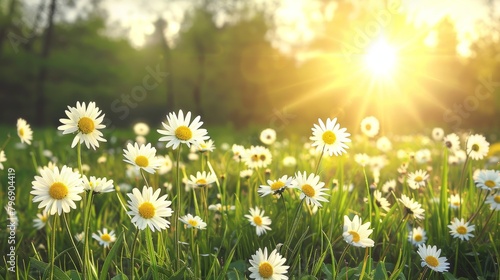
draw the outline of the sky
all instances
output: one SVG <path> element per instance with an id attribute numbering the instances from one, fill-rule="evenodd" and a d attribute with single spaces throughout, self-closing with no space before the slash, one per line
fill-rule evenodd
<path id="1" fill-rule="evenodd" d="M 111 33 L 116 30 L 115 26 L 121 26 L 119 34 L 127 36 L 134 46 L 139 47 L 144 44 L 146 36 L 154 31 L 153 22 L 161 15 L 168 23 L 166 34 L 173 44 L 181 26 L 185 11 L 201 0 L 172 0 L 168 1 L 160 0 L 102 0 L 101 4 L 108 14 L 107 22 Z M 402 8 L 409 12 L 413 21 L 418 25 L 433 25 L 446 16 L 454 20 L 457 28 L 460 44 L 457 48 L 460 54 L 468 55 L 468 47 L 470 43 L 477 35 L 475 22 L 488 17 L 490 10 L 486 4 L 489 0 L 386 0 L 390 1 L 402 1 Z M 319 5 L 310 4 L 317 1 L 299 0 L 275 0 L 277 4 L 273 10 L 273 17 L 280 27 L 268 35 L 273 45 L 286 53 L 290 51 L 290 46 L 285 42 L 308 42 L 314 38 L 314 25 L 320 21 Z M 80 0 L 75 2 L 76 7 L 72 9 L 65 7 L 62 15 L 69 21 L 76 16 L 78 11 L 86 9 L 90 0 Z M 25 5 L 28 10 L 35 11 L 41 0 L 25 0 Z M 357 7 L 364 8 L 374 1 L 362 0 L 349 0 Z M 222 24 L 230 17 L 220 14 L 216 19 L 217 24 Z M 266 0 L 252 0 L 260 5 L 265 4 Z M 370 7 L 375 11 L 381 7 Z M 331 6 L 332 15 L 335 7 Z"/>

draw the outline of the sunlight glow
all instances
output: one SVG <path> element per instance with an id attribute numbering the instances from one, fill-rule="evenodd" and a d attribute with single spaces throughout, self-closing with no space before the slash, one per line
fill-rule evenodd
<path id="1" fill-rule="evenodd" d="M 397 61 L 397 52 L 396 48 L 389 44 L 384 40 L 379 40 L 370 47 L 366 53 L 364 61 L 368 71 L 375 76 L 380 77 L 380 76 L 385 77 L 389 76 L 394 73 L 396 67 Z"/>

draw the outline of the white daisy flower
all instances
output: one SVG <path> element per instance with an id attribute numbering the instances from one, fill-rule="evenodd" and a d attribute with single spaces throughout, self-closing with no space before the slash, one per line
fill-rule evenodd
<path id="1" fill-rule="evenodd" d="M 157 171 L 159 175 L 163 175 L 166 174 L 171 171 L 173 167 L 173 163 L 171 159 L 168 155 L 163 156 L 159 155 L 161 156 L 157 156 L 157 158 L 160 164 L 158 171 Z"/>
<path id="2" fill-rule="evenodd" d="M 35 229 L 39 230 L 43 228 L 44 228 L 49 218 L 47 211 L 43 210 L 42 213 L 38 213 L 37 216 L 37 218 L 33 219 L 33 225 Z"/>
<path id="3" fill-rule="evenodd" d="M 40 171 L 40 176 L 35 176 L 35 180 L 31 182 L 33 190 L 30 193 L 35 196 L 32 202 L 41 202 L 37 208 L 44 208 L 50 215 L 66 213 L 70 212 L 70 208 L 76 209 L 75 201 L 79 201 L 82 199 L 79 194 L 84 191 L 83 182 L 79 173 L 73 172 L 70 167 L 64 166 L 60 169 L 56 166 L 53 170 L 46 168 Z"/>
<path id="4" fill-rule="evenodd" d="M 31 146 L 31 142 L 33 137 L 33 132 L 26 120 L 19 118 L 17 121 L 17 133 L 21 141 L 21 143 L 26 143 Z"/>
<path id="5" fill-rule="evenodd" d="M 148 134 L 149 134 L 150 129 L 148 125 L 146 123 L 142 122 L 137 122 L 133 127 L 134 133 L 139 136 L 145 136 Z"/>
<path id="6" fill-rule="evenodd" d="M 295 177 L 296 183 L 295 188 L 301 190 L 300 199 L 304 199 L 305 197 L 305 202 L 310 205 L 318 205 L 316 206 L 321 207 L 320 201 L 324 202 L 328 202 L 327 198 L 322 197 L 327 194 L 323 192 L 329 189 L 325 188 L 324 189 L 325 183 L 320 181 L 320 177 L 311 172 L 308 177 L 306 172 L 301 173 L 297 172 Z"/>
<path id="7" fill-rule="evenodd" d="M 165 135 L 158 140 L 161 141 L 167 141 L 166 148 L 172 147 L 175 151 L 180 144 L 185 144 L 189 147 L 197 144 L 201 141 L 210 139 L 208 138 L 206 129 L 201 129 L 203 122 L 200 121 L 201 117 L 199 116 L 195 117 L 191 123 L 191 112 L 188 112 L 185 117 L 182 110 L 179 110 L 178 116 L 174 113 L 170 113 L 167 117 L 167 122 L 162 124 L 165 130 L 158 130 L 158 133 Z"/>
<path id="8" fill-rule="evenodd" d="M 62 130 L 62 134 L 77 133 L 71 145 L 72 149 L 78 143 L 84 143 L 89 149 L 91 145 L 94 150 L 99 146 L 99 141 L 106 142 L 106 139 L 102 138 L 103 134 L 100 130 L 106 127 L 102 123 L 105 115 L 103 113 L 100 117 L 101 111 L 96 105 L 95 102 L 90 102 L 87 107 L 85 103 L 77 102 L 76 108 L 67 106 L 69 108 L 65 112 L 69 119 L 60 119 L 60 121 L 63 125 L 59 126 L 57 130 Z"/>
<path id="9" fill-rule="evenodd" d="M 264 210 L 260 211 L 261 210 L 257 207 L 253 208 L 250 208 L 250 215 L 246 214 L 245 216 L 251 224 L 251 225 L 255 226 L 257 235 L 259 236 L 266 233 L 266 230 L 271 230 L 270 226 L 272 222 L 270 218 L 265 216 L 264 215 L 265 211 Z"/>
<path id="10" fill-rule="evenodd" d="M 425 219 L 423 213 L 424 215 L 425 210 L 421 208 L 421 204 L 420 204 L 412 199 L 414 198 L 410 198 L 403 194 L 402 194 L 400 199 L 399 197 L 399 201 L 403 203 L 405 214 L 411 215 L 414 219 L 419 220 Z"/>
<path id="11" fill-rule="evenodd" d="M 147 172 L 153 174 L 155 173 L 155 169 L 160 169 L 161 162 L 155 155 L 157 150 L 148 143 L 145 147 L 143 144 L 139 146 L 137 143 L 132 144 L 128 142 L 127 149 L 123 149 L 124 155 L 124 161 L 132 165 L 137 169 L 142 169 Z"/>
<path id="12" fill-rule="evenodd" d="M 217 180 L 216 175 L 211 172 L 207 172 L 205 171 L 201 172 L 197 171 L 196 176 L 190 175 L 190 179 L 187 183 L 191 186 L 201 187 L 205 187 L 209 186 Z"/>
<path id="13" fill-rule="evenodd" d="M 241 161 L 243 156 L 246 152 L 246 151 L 245 147 L 241 145 L 234 144 L 232 145 L 233 159 L 238 162 L 240 162 Z"/>
<path id="14" fill-rule="evenodd" d="M 0 170 L 3 170 L 4 168 L 3 164 L 1 164 L 7 160 L 7 159 L 4 151 L 2 149 L 0 152 Z"/>
<path id="15" fill-rule="evenodd" d="M 462 203 L 462 199 L 460 198 L 459 194 L 452 194 L 450 198 L 449 199 L 449 206 L 453 209 L 458 209 Z"/>
<path id="16" fill-rule="evenodd" d="M 184 223 L 187 228 L 194 228 L 199 229 L 201 230 L 206 229 L 207 224 L 198 216 L 194 216 L 194 217 L 190 214 L 188 214 L 182 217 L 179 217 L 179 220 L 183 223 Z"/>
<path id="17" fill-rule="evenodd" d="M 381 152 L 386 153 L 392 150 L 392 143 L 387 136 L 383 136 L 379 138 L 378 138 L 376 142 L 376 146 Z"/>
<path id="18" fill-rule="evenodd" d="M 488 196 L 485 203 L 490 205 L 490 209 L 496 211 L 500 210 L 500 193 L 498 192 Z"/>
<path id="19" fill-rule="evenodd" d="M 380 208 L 387 212 L 390 210 L 390 204 L 386 198 L 382 196 L 382 192 L 375 190 L 373 193 L 373 197 L 375 200 L 375 204 Z"/>
<path id="20" fill-rule="evenodd" d="M 104 248 L 108 248 L 111 243 L 116 241 L 116 237 L 113 230 L 112 231 L 108 233 L 108 232 L 107 228 L 103 228 L 103 229 L 101 232 L 99 229 L 97 234 L 95 233 L 92 234 L 92 237 L 100 243 L 98 244 L 104 247 Z"/>
<path id="21" fill-rule="evenodd" d="M 242 156 L 242 160 L 248 168 L 252 169 L 259 168 L 266 168 L 272 161 L 272 155 L 270 151 L 266 147 L 260 146 L 251 146 L 250 149 L 245 150 L 244 154 Z"/>
<path id="22" fill-rule="evenodd" d="M 361 132 L 366 135 L 366 136 L 371 138 L 377 135 L 379 131 L 380 127 L 380 126 L 379 122 L 377 118 L 373 116 L 368 116 L 361 121 Z"/>
<path id="23" fill-rule="evenodd" d="M 454 218 L 450 225 L 448 225 L 449 230 L 450 228 L 450 233 L 454 238 L 458 238 L 463 241 L 464 240 L 468 241 L 470 237 L 474 237 L 474 236 L 471 232 L 475 230 L 475 225 L 471 225 L 470 226 L 468 222 L 465 222 L 463 218 L 459 220 L 458 218 Z"/>
<path id="24" fill-rule="evenodd" d="M 354 155 L 354 161 L 363 167 L 370 163 L 370 156 L 369 156 L 365 153 L 359 153 Z"/>
<path id="25" fill-rule="evenodd" d="M 288 271 L 289 266 L 284 265 L 286 259 L 281 256 L 275 248 L 269 255 L 266 246 L 263 251 L 259 248 L 249 261 L 252 266 L 248 268 L 251 273 L 249 277 L 253 279 L 260 280 L 286 280 L 289 278 L 285 275 Z"/>
<path id="26" fill-rule="evenodd" d="M 95 193 L 105 193 L 114 191 L 115 189 L 114 190 L 113 180 L 108 180 L 105 178 L 97 178 L 93 176 L 88 177 L 84 175 L 83 178 L 83 185 L 85 190 L 87 191 L 91 191 Z"/>
<path id="27" fill-rule="evenodd" d="M 270 194 L 276 194 L 280 195 L 284 192 L 286 188 L 293 188 L 295 182 L 293 177 L 289 177 L 285 175 L 283 176 L 277 180 L 269 180 L 267 181 L 268 185 L 260 185 L 258 192 L 259 193 L 261 197 L 263 197 Z"/>
<path id="28" fill-rule="evenodd" d="M 475 179 L 475 183 L 477 187 L 482 189 L 489 190 L 499 189 L 500 187 L 500 174 L 498 171 L 492 170 L 481 170 L 474 179 Z"/>
<path id="29" fill-rule="evenodd" d="M 253 169 L 248 169 L 240 171 L 240 177 L 245 179 L 249 179 L 253 174 Z"/>
<path id="30" fill-rule="evenodd" d="M 446 257 L 440 257 L 441 252 L 440 248 L 439 251 L 436 246 L 430 246 L 420 245 L 418 248 L 418 253 L 422 259 L 421 264 L 422 267 L 426 266 L 437 272 L 446 272 L 449 268 L 449 264 Z"/>
<path id="31" fill-rule="evenodd" d="M 386 181 L 382 186 L 382 191 L 385 193 L 389 193 L 393 191 L 395 191 L 396 187 L 396 180 L 394 179 L 393 179 Z"/>
<path id="32" fill-rule="evenodd" d="M 415 161 L 420 164 L 428 163 L 432 161 L 431 155 L 431 151 L 428 149 L 419 149 L 415 154 Z"/>
<path id="33" fill-rule="evenodd" d="M 363 224 L 361 218 L 357 215 L 354 216 L 352 222 L 346 214 L 344 217 L 343 237 L 346 242 L 356 247 L 374 247 L 374 241 L 368 237 L 373 231 L 373 229 L 369 229 L 370 225 L 370 222 Z"/>
<path id="34" fill-rule="evenodd" d="M 408 174 L 408 178 L 407 182 L 409 187 L 413 189 L 418 189 L 421 187 L 425 187 L 426 183 L 426 179 L 427 180 L 429 176 L 426 171 L 422 170 L 418 170 L 416 171 Z"/>
<path id="35" fill-rule="evenodd" d="M 295 157 L 291 156 L 285 156 L 282 161 L 284 167 L 295 167 L 297 165 L 297 161 Z"/>
<path id="36" fill-rule="evenodd" d="M 168 194 L 159 197 L 161 189 L 157 189 L 153 194 L 153 188 L 144 186 L 142 192 L 142 193 L 136 188 L 132 189 L 132 194 L 128 192 L 127 196 L 129 197 L 128 206 L 131 210 L 126 213 L 132 216 L 132 222 L 138 229 L 143 230 L 148 226 L 152 231 L 165 229 L 169 227 L 170 222 L 165 219 L 171 216 L 173 212 L 169 206 L 171 205 L 171 201 L 167 200 Z"/>
<path id="37" fill-rule="evenodd" d="M 467 140 L 467 147 L 466 151 L 469 156 L 474 160 L 480 160 L 484 158 L 487 154 L 489 150 L 489 142 L 487 142 L 484 136 L 479 134 L 475 134 L 470 136 Z"/>
<path id="38" fill-rule="evenodd" d="M 425 243 L 427 239 L 425 230 L 423 228 L 419 227 L 415 228 L 415 226 L 409 233 L 408 240 L 413 244 L 411 245 L 418 246 L 424 244 L 426 244 Z"/>
<path id="39" fill-rule="evenodd" d="M 218 204 L 209 205 L 208 210 L 218 212 L 226 211 L 230 210 L 234 210 L 237 208 L 233 205 L 226 205 L 222 206 L 220 203 L 216 203 Z"/>
<path id="40" fill-rule="evenodd" d="M 444 137 L 443 141 L 446 147 L 451 151 L 456 151 L 460 149 L 460 139 L 458 135 L 454 133 L 450 133 L 452 134 L 449 134 L 445 137 Z"/>
<path id="41" fill-rule="evenodd" d="M 276 140 L 276 132 L 275 130 L 271 128 L 266 128 L 268 129 L 264 129 L 260 134 L 260 136 L 259 138 L 262 143 L 266 145 L 272 145 Z"/>
<path id="42" fill-rule="evenodd" d="M 215 148 L 214 141 L 211 139 L 210 139 L 207 141 L 203 140 L 198 143 L 196 147 L 196 151 L 201 153 L 208 152 L 213 152 L 213 151 Z"/>
<path id="43" fill-rule="evenodd" d="M 346 153 L 346 149 L 350 148 L 345 144 L 352 141 L 349 139 L 350 133 L 346 133 L 346 128 L 340 128 L 340 124 L 337 123 L 337 118 L 331 119 L 327 117 L 326 124 L 320 119 L 318 119 L 319 125 L 315 124 L 312 130 L 313 134 L 310 138 L 313 142 L 311 147 L 316 147 L 316 151 L 320 152 L 323 151 L 331 156 L 335 155 L 338 156 L 344 153 Z"/>
<path id="44" fill-rule="evenodd" d="M 432 131 L 432 138 L 436 141 L 441 141 L 443 139 L 444 135 L 444 131 L 443 129 L 439 127 L 435 127 Z"/>

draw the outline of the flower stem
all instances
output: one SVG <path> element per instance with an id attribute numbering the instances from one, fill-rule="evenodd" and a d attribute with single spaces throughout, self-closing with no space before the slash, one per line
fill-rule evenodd
<path id="1" fill-rule="evenodd" d="M 180 164 L 181 146 L 178 147 L 176 162 L 176 203 L 176 208 L 174 211 L 174 217 L 173 217 L 175 224 L 174 249 L 175 247 L 175 262 L 174 271 L 180 270 L 180 248 L 179 244 L 180 238 L 180 222 L 179 220 L 181 208 L 181 191 L 180 168 Z"/>
<path id="2" fill-rule="evenodd" d="M 385 256 L 386 255 L 391 244 L 393 240 L 393 235 L 392 235 L 389 240 L 389 241 L 380 258 L 381 261 L 383 261 Z M 409 215 L 407 212 L 400 222 L 395 232 L 398 233 L 404 223 L 405 225 L 407 220 L 409 216 Z"/>
<path id="3" fill-rule="evenodd" d="M 151 229 L 148 226 L 146 229 L 146 239 L 147 249 L 150 257 L 151 265 L 151 266 L 153 270 L 153 279 L 159 279 L 157 268 L 156 255 L 156 253 L 153 244 Z"/>
<path id="4" fill-rule="evenodd" d="M 490 214 L 484 224 L 483 228 L 481 232 L 472 243 L 473 246 L 478 240 L 480 240 L 484 233 L 486 232 L 486 228 L 489 222 L 496 211 L 494 211 L 492 210 Z"/>
<path id="5" fill-rule="evenodd" d="M 418 279 L 419 280 L 420 280 L 424 279 L 424 275 L 425 275 L 428 269 L 428 267 L 427 265 L 424 269 L 424 270 L 420 275 Z"/>
<path id="6" fill-rule="evenodd" d="M 52 227 L 52 233 L 50 245 L 49 247 L 50 251 L 50 272 L 49 279 L 53 280 L 54 278 L 55 255 L 55 243 L 56 237 L 57 225 L 58 215 L 54 215 L 54 217 Z"/>
<path id="7" fill-rule="evenodd" d="M 284 246 L 285 250 L 286 250 L 284 255 L 286 256 L 288 252 L 290 244 L 292 240 L 296 230 L 298 224 L 299 216 L 305 198 L 303 198 L 300 202 L 296 210 L 296 211 L 293 222 L 291 231 L 290 231 L 284 244 Z"/>
<path id="8" fill-rule="evenodd" d="M 135 234 L 134 235 L 132 247 L 131 252 L 131 264 L 130 275 L 130 279 L 133 280 L 135 275 L 135 250 L 138 238 L 139 230 L 137 227 Z"/>
<path id="9" fill-rule="evenodd" d="M 350 247 L 351 244 L 347 244 L 346 248 L 343 251 L 338 261 L 336 270 L 337 276 L 339 273 L 339 269 L 340 271 L 341 264 L 347 252 Z"/>
<path id="10" fill-rule="evenodd" d="M 491 191 L 489 190 L 488 190 L 484 198 L 474 214 L 471 217 L 468 221 L 468 223 L 472 223 L 473 219 L 478 215 L 481 209 L 484 205 Z"/>
<path id="11" fill-rule="evenodd" d="M 66 215 L 63 215 L 63 218 L 65 223 L 66 229 L 70 237 L 70 240 L 74 248 L 79 261 L 80 266 L 83 266 L 83 261 L 76 245 L 74 241 L 74 239 L 70 229 L 69 224 L 67 220 Z"/>

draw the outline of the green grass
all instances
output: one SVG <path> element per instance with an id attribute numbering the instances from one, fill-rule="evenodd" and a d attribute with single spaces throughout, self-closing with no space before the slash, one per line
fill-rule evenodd
<path id="1" fill-rule="evenodd" d="M 488 205 L 481 206 L 487 193 L 476 188 L 471 178 L 473 169 L 498 169 L 498 165 L 490 164 L 486 160 L 469 162 L 467 166 L 447 164 L 445 147 L 439 142 L 430 141 L 422 145 L 422 135 L 410 135 L 411 139 L 391 138 L 394 148 L 386 154 L 387 165 L 380 170 L 380 182 L 374 187 L 379 190 L 385 181 L 399 178 L 398 167 L 408 162 L 408 172 L 427 169 L 430 174 L 426 187 L 416 190 L 410 189 L 404 180 L 398 183 L 394 194 L 386 195 L 392 207 L 388 213 L 364 200 L 370 198 L 374 177 L 369 167 L 364 168 L 354 162 L 354 154 L 365 153 L 374 156 L 383 154 L 375 148 L 375 142 L 364 137 L 352 136 L 352 144 L 347 153 L 339 157 L 325 155 L 318 166 L 319 154 L 312 154 L 305 146 L 310 135 L 288 135 L 288 141 L 278 132 L 278 142 L 268 147 L 273 155 L 273 162 L 265 169 L 256 169 L 249 179 L 240 178 L 239 171 L 247 168 L 233 159 L 231 150 L 221 150 L 221 143 L 250 145 L 258 143 L 258 131 L 242 132 L 226 126 L 207 129 L 218 147 L 214 152 L 195 161 L 188 160 L 188 149 L 183 146 L 181 157 L 185 167 L 180 175 L 193 175 L 212 164 L 219 180 L 209 188 L 184 191 L 183 184 L 179 209 L 175 169 L 164 175 L 145 175 L 147 182 L 171 200 L 174 212 L 182 216 L 188 213 L 202 217 L 208 225 L 206 230 L 185 229 L 170 217 L 171 228 L 160 232 L 152 232 L 150 245 L 146 231 L 139 231 L 134 245 L 135 228 L 126 212 L 127 196 L 123 189 L 110 193 L 95 195 L 90 210 L 89 235 L 104 227 L 115 231 L 117 239 L 107 250 L 90 237 L 87 244 L 76 242 L 74 248 L 71 238 L 84 230 L 84 205 L 77 202 L 78 208 L 60 217 L 56 232 L 54 271 L 57 279 L 80 279 L 83 270 L 78 258 L 89 248 L 89 261 L 100 279 L 131 279 L 131 270 L 137 279 L 187 279 L 244 279 L 249 277 L 249 259 L 260 247 L 272 250 L 278 246 L 280 253 L 287 258 L 288 276 L 293 279 L 418 279 L 423 271 L 416 248 L 407 240 L 410 226 L 422 226 L 427 234 L 427 244 L 437 246 L 450 264 L 449 272 L 445 274 L 427 271 L 423 279 L 499 279 L 500 218 L 498 212 L 492 213 Z M 58 134 L 56 128 L 36 129 L 32 146 L 18 147 L 19 140 L 14 127 L 0 126 L 0 143 L 10 138 L 5 148 L 7 159 L 0 173 L 0 203 L 6 206 L 9 168 L 15 170 L 16 193 L 15 203 L 19 224 L 15 232 L 17 261 L 15 274 L 6 270 L 9 266 L 5 257 L 0 272 L 8 279 L 40 279 L 48 276 L 51 259 L 49 253 L 53 216 L 42 230 L 34 229 L 32 221 L 41 210 L 30 194 L 33 179 L 39 172 L 35 169 L 57 159 L 57 166 L 67 165 L 77 169 L 77 151 L 69 146 L 74 136 Z M 145 184 L 143 178 L 129 178 L 126 174 L 127 165 L 123 160 L 124 143 L 135 138 L 131 129 L 119 129 L 109 132 L 103 131 L 108 142 L 102 143 L 96 151 L 82 147 L 82 163 L 91 167 L 85 174 L 114 180 L 115 185 L 125 183 L 141 189 Z M 292 176 L 297 172 L 316 172 L 328 189 L 328 202 L 322 202 L 323 207 L 317 210 L 300 203 L 298 190 L 287 189 L 281 198 L 274 196 L 259 197 L 257 190 L 259 186 L 284 175 Z M 342 238 L 344 215 L 351 217 L 358 214 L 364 222 L 370 221 L 375 247 L 366 249 L 349 246 Z M 465 242 L 452 238 L 447 227 L 454 217 L 470 218 L 476 212 L 474 237 Z M 245 217 L 251 207 L 265 209 L 265 215 L 272 219 L 271 230 L 259 237 Z M 425 219 L 402 221 L 405 214 L 402 205 L 397 200 L 402 194 L 415 198 L 425 210 Z M 416 151 L 424 148 L 431 150 L 432 162 L 418 163 L 413 159 L 397 158 L 397 149 Z M 153 127 L 146 140 L 157 147 L 157 155 L 168 155 L 175 161 L 176 152 L 157 145 L 159 135 Z M 463 203 L 459 210 L 450 209 L 446 199 L 453 193 L 462 193 Z M 4 226 L 0 231 L 0 252 L 9 252 L 8 231 Z M 205 204 L 235 205 L 235 210 L 205 211 Z M 282 159 L 289 155 L 298 159 L 295 167 L 283 166 Z M 180 255 L 177 259 L 175 235 L 178 234 Z M 353 191 L 343 190 L 342 185 L 353 185 Z M 106 157 L 106 163 L 96 162 L 101 155 Z M 7 220 L 6 211 L 1 211 L 0 219 Z M 171 190 L 164 188 L 164 183 L 174 184 Z M 46 157 L 46 151 L 51 151 L 53 157 Z M 132 250 L 135 266 L 132 270 Z"/>

